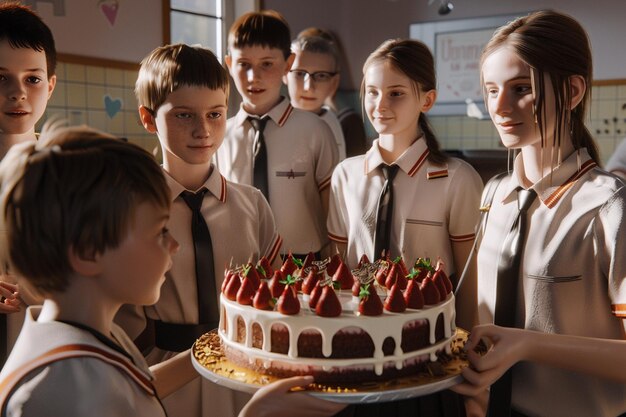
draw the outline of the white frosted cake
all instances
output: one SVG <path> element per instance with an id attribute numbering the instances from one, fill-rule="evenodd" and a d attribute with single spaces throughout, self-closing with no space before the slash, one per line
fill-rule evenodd
<path id="1" fill-rule="evenodd" d="M 359 267 L 351 272 L 338 257 L 322 262 L 311 262 L 309 257 L 301 266 L 288 257 L 280 270 L 272 271 L 267 262 L 227 270 L 221 296 L 221 314 L 219 332 L 226 357 L 233 362 L 261 373 L 282 377 L 297 375 L 313 375 L 319 383 L 344 383 L 390 379 L 417 372 L 430 362 L 436 361 L 442 352 L 450 353 L 450 343 L 456 332 L 453 288 L 440 266 L 436 271 L 427 264 L 417 262 L 409 273 L 401 259 L 369 262 L 364 258 Z"/>

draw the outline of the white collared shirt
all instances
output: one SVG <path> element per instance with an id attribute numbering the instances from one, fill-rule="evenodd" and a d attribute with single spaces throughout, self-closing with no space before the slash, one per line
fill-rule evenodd
<path id="1" fill-rule="evenodd" d="M 529 208 L 525 250 L 523 254 L 517 305 L 518 327 L 544 332 L 621 340 L 624 334 L 623 320 L 626 316 L 626 223 L 624 216 L 626 205 L 626 189 L 620 180 L 597 167 L 584 148 L 578 158 L 575 152 L 550 174 L 532 186 L 539 196 Z M 576 416 L 613 417 L 626 411 L 626 386 L 592 377 L 524 361 L 514 367 L 513 406 L 524 414 L 544 416 Z M 478 288 L 479 318 L 481 323 L 492 323 L 495 306 L 497 268 L 501 246 L 517 214 L 516 188 L 522 184 L 523 163 L 521 153 L 516 160 L 513 174 L 503 179 L 494 196 L 485 230 L 478 253 Z"/>
<path id="2" fill-rule="evenodd" d="M 333 134 L 338 149 L 338 153 L 339 161 L 345 160 L 346 156 L 346 145 L 344 136 L 342 128 L 338 118 L 336 114 L 328 107 L 324 106 L 322 109 L 322 113 L 319 116 L 323 121 L 327 123 Z"/>
<path id="3" fill-rule="evenodd" d="M 329 186 L 332 172 L 338 161 L 337 148 L 332 132 L 325 122 L 313 113 L 293 108 L 288 100 L 284 99 L 267 113 L 270 118 L 264 130 L 264 136 L 267 149 L 268 164 L 269 202 L 275 217 L 278 230 L 283 239 L 282 251 L 302 254 L 319 251 L 327 242 L 326 221 L 320 196 L 320 192 Z M 216 153 L 217 165 L 222 173 L 228 180 L 249 185 L 253 183 L 253 155 L 252 150 L 255 132 L 247 119 L 249 115 L 242 107 L 235 117 L 228 119 L 225 140 Z"/>
<path id="4" fill-rule="evenodd" d="M 228 182 L 215 167 L 204 185 L 209 190 L 205 195 L 201 210 L 210 232 L 212 241 L 217 294 L 219 295 L 225 269 L 231 262 L 235 265 L 258 261 L 262 256 L 266 256 L 271 263 L 277 258 L 282 240 L 277 231 L 271 210 L 265 199 L 259 190 L 250 186 Z M 166 274 L 166 280 L 161 289 L 161 295 L 158 302 L 153 306 L 146 307 L 147 317 L 171 323 L 198 323 L 197 289 L 195 277 L 195 259 L 191 225 L 192 212 L 179 194 L 186 189 L 164 171 L 165 176 L 171 192 L 172 204 L 168 227 L 172 235 L 180 244 L 180 250 L 172 256 L 172 267 Z"/>
<path id="5" fill-rule="evenodd" d="M 82 417 L 86 415 L 98 417 L 123 416 L 148 416 L 152 417 L 165 416 L 165 412 L 156 396 L 148 394 L 132 377 L 138 378 L 142 381 L 152 381 L 153 377 L 143 357 L 122 329 L 114 324 L 111 330 L 112 334 L 129 356 L 123 355 L 99 340 L 90 332 L 59 321 L 36 322 L 41 306 L 27 308 L 25 322 L 14 348 L 0 374 L 0 381 L 4 380 L 9 374 L 26 366 L 36 358 L 55 348 L 68 345 L 91 346 L 106 354 L 109 362 L 91 357 L 75 357 L 56 361 L 38 368 L 29 374 L 17 385 L 7 403 L 7 415 Z M 112 365 L 113 362 L 124 365 L 120 368 Z M 126 368 L 127 372 L 119 371 Z"/>
<path id="6" fill-rule="evenodd" d="M 237 265 L 256 261 L 263 256 L 276 266 L 282 241 L 276 227 L 273 215 L 266 199 L 258 189 L 244 184 L 233 183 L 225 179 L 214 165 L 210 176 L 203 185 L 209 190 L 205 195 L 201 210 L 211 235 L 214 259 L 216 293 L 219 297 L 225 269 L 229 264 Z M 191 227 L 192 212 L 179 194 L 187 190 L 164 170 L 165 177 L 171 192 L 172 203 L 168 228 L 173 237 L 180 243 L 180 249 L 172 257 L 172 267 L 167 273 L 158 302 L 152 306 L 142 307 L 124 306 L 115 319 L 135 338 L 145 327 L 146 317 L 171 323 L 198 324 L 198 311 L 194 248 Z M 208 417 L 216 415 L 225 416 L 235 415 L 249 397 L 212 383 L 199 377 L 163 400 L 170 417 L 197 415 Z M 148 363 L 152 365 L 173 357 L 176 353 L 154 348 L 147 357 Z M 220 398 L 219 402 L 208 402 L 204 399 Z"/>
<path id="7" fill-rule="evenodd" d="M 391 251 L 393 256 L 402 255 L 409 266 L 418 257 L 429 257 L 435 262 L 439 256 L 443 260 L 448 274 L 455 273 L 451 241 L 473 241 L 475 225 L 478 219 L 482 182 L 480 177 L 470 165 L 458 159 L 450 158 L 445 165 L 434 165 L 427 158 L 429 153 L 425 141 L 420 137 L 395 161 L 400 168 L 393 183 L 394 197 L 391 237 Z M 329 237 L 336 242 L 347 244 L 346 261 L 351 268 L 356 266 L 361 255 L 366 254 L 370 260 L 374 261 L 374 240 L 378 201 L 385 180 L 378 166 L 384 162 L 376 139 L 371 149 L 364 155 L 347 159 L 338 165 L 332 177 L 328 224 Z"/>

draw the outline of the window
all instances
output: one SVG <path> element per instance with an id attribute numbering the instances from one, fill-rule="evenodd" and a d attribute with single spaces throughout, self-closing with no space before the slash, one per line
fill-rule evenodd
<path id="1" fill-rule="evenodd" d="M 204 47 L 211 49 L 221 61 L 223 54 L 223 19 L 222 0 L 170 0 L 170 31 L 171 43 L 200 44 Z"/>

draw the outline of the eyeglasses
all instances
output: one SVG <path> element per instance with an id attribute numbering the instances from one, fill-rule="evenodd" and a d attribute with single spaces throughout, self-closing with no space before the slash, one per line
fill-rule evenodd
<path id="1" fill-rule="evenodd" d="M 317 72 L 310 73 L 304 70 L 295 69 L 288 71 L 294 75 L 297 81 L 301 81 L 306 80 L 306 78 L 312 79 L 315 82 L 321 83 L 330 81 L 338 72 L 317 71 Z"/>

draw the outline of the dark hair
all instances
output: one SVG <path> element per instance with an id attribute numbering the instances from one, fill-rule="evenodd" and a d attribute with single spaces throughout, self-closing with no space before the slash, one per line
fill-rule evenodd
<path id="1" fill-rule="evenodd" d="M 291 54 L 290 44 L 291 38 L 289 25 L 281 14 L 272 10 L 264 10 L 259 12 L 250 12 L 239 17 L 233 24 L 230 29 L 228 37 L 228 46 L 229 50 L 233 48 L 240 48 L 248 46 L 259 46 L 271 48 L 276 48 L 281 50 L 286 60 Z"/>
<path id="2" fill-rule="evenodd" d="M 48 26 L 43 22 L 41 18 L 28 7 L 21 5 L 17 2 L 0 3 L 0 40 L 7 40 L 9 44 L 12 48 L 29 48 L 39 52 L 44 51 L 46 58 L 48 79 L 55 74 L 56 68 L 56 50 L 53 36 Z"/>
<path id="3" fill-rule="evenodd" d="M 416 40 L 407 40 L 393 39 L 383 42 L 367 59 L 363 67 L 363 75 L 371 65 L 378 62 L 389 62 L 393 67 L 401 72 L 413 81 L 413 86 L 417 96 L 421 93 L 436 89 L 436 76 L 433 55 L 425 44 Z M 449 157 L 441 150 L 440 145 L 428 121 L 426 114 L 422 112 L 419 117 L 418 124 L 424 136 L 429 152 L 428 159 L 432 162 L 438 164 L 444 163 Z M 361 95 L 363 100 L 365 92 L 365 77 L 363 77 L 361 88 Z"/>
<path id="4" fill-rule="evenodd" d="M 498 29 L 484 48 L 481 58 L 481 67 L 488 56 L 498 49 L 505 46 L 510 49 L 530 67 L 533 92 L 536 98 L 533 109 L 542 139 L 542 146 L 545 145 L 546 130 L 545 115 L 552 110 L 557 115 L 554 130 L 555 145 L 560 145 L 563 132 L 567 129 L 571 130 L 572 142 L 575 149 L 586 148 L 593 160 L 600 165 L 600 160 L 596 144 L 584 122 L 591 95 L 592 73 L 592 57 L 590 43 L 586 32 L 576 20 L 565 14 L 550 10 L 546 10 L 533 13 L 527 16 L 519 18 Z M 582 76 L 587 86 L 582 100 L 572 111 L 568 110 L 571 99 L 571 76 Z M 555 99 L 554 109 L 546 109 L 546 77 L 550 78 Z"/>
<path id="5" fill-rule="evenodd" d="M 183 44 L 161 46 L 154 50 L 142 61 L 135 87 L 135 94 L 139 104 L 146 107 L 155 113 L 166 99 L 168 95 L 183 85 L 194 86 L 202 86 L 213 90 L 222 89 L 228 94 L 229 79 L 227 71 L 210 50 L 200 47 L 190 46 Z"/>
<path id="6" fill-rule="evenodd" d="M 66 289 L 73 271 L 67 254 L 71 248 L 81 255 L 92 256 L 119 246 L 129 229 L 137 206 L 143 202 L 150 202 L 160 207 L 170 207 L 169 190 L 161 169 L 151 154 L 138 146 L 85 127 L 74 127 L 43 134 L 39 141 L 14 145 L 0 165 L 0 182 L 2 192 L 0 202 L 0 219 L 6 234 L 2 235 L 2 258 L 36 289 L 44 292 L 61 291 Z"/>

